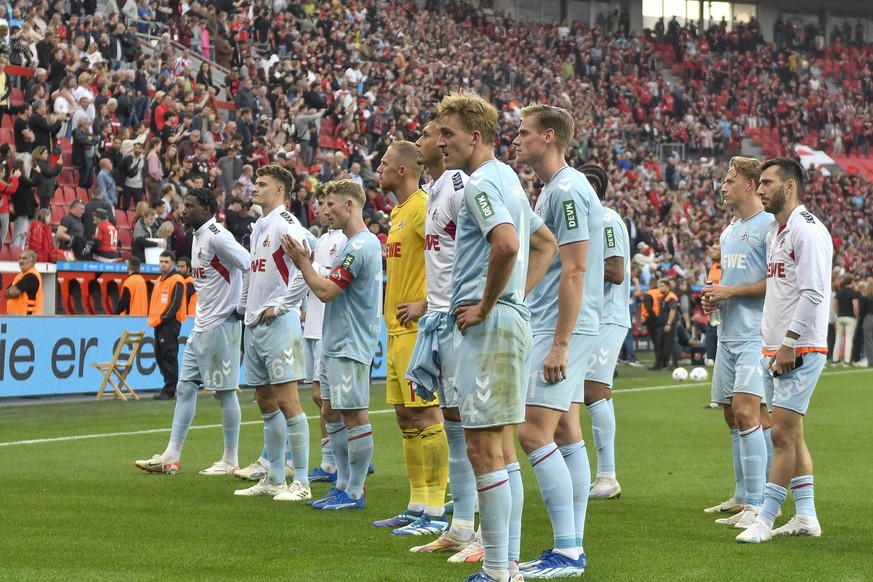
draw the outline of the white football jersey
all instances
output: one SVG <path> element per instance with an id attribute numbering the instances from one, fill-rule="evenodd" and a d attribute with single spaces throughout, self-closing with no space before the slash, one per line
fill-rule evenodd
<path id="1" fill-rule="evenodd" d="M 192 275 L 198 298 L 195 320 L 194 331 L 205 332 L 221 324 L 239 306 L 243 284 L 243 275 L 248 274 L 250 267 L 249 253 L 235 240 L 232 234 L 212 218 L 194 232 L 191 263 Z"/>
<path id="2" fill-rule="evenodd" d="M 425 261 L 428 311 L 448 312 L 452 291 L 452 268 L 455 246 L 455 237 L 459 208 L 463 202 L 464 186 L 468 177 L 461 170 L 444 171 L 440 178 L 423 187 L 428 196 L 425 229 Z"/>
<path id="3" fill-rule="evenodd" d="M 261 313 L 269 307 L 274 307 L 277 317 L 293 310 L 300 299 L 298 288 L 294 285 L 298 270 L 282 248 L 281 243 L 283 235 L 288 234 L 302 245 L 307 245 L 307 232 L 295 217 L 286 210 L 284 206 L 280 206 L 261 218 L 253 225 L 251 237 L 251 273 L 249 277 L 246 299 L 245 325 L 249 325 L 257 321 Z"/>
<path id="4" fill-rule="evenodd" d="M 328 229 L 318 240 L 315 246 L 313 267 L 321 274 L 325 276 L 329 275 L 331 268 L 338 253 L 345 243 L 347 239 L 342 230 Z M 310 292 L 307 300 L 306 319 L 304 323 L 303 334 L 304 339 L 322 339 L 324 311 L 324 304 L 314 293 Z"/>
<path id="5" fill-rule="evenodd" d="M 787 331 L 793 331 L 800 334 L 795 348 L 826 348 L 832 268 L 833 248 L 832 240 L 828 229 L 801 204 L 792 211 L 784 228 L 780 228 L 776 220 L 771 223 L 768 237 L 767 260 L 767 278 L 762 323 L 762 338 L 764 351 L 771 352 L 779 348 Z M 808 320 L 803 315 L 801 297 L 811 301 L 815 306 Z"/>

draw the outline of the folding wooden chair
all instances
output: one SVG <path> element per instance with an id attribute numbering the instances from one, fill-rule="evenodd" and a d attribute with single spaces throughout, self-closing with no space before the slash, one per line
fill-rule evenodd
<path id="1" fill-rule="evenodd" d="M 112 386 L 114 393 L 114 399 L 120 398 L 124 401 L 128 400 L 122 390 L 126 389 L 134 399 L 139 400 L 138 396 L 125 380 L 135 364 L 135 359 L 144 338 L 145 331 L 131 332 L 125 329 L 118 343 L 111 362 L 103 363 L 92 363 L 91 367 L 97 368 L 103 375 L 103 381 L 96 397 L 97 401 L 102 398 L 108 384 Z M 122 356 L 122 352 L 129 347 L 129 352 L 126 357 Z"/>

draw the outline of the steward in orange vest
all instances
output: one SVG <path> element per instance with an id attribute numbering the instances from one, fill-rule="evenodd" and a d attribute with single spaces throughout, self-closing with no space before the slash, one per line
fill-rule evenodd
<path id="1" fill-rule="evenodd" d="M 148 293 L 146 281 L 140 274 L 141 261 L 135 257 L 130 257 L 128 264 L 128 278 L 123 282 L 122 286 L 121 295 L 115 313 L 120 315 L 139 316 L 147 316 L 149 309 Z"/>
<path id="2" fill-rule="evenodd" d="M 155 357 L 164 382 L 161 392 L 155 395 L 156 399 L 174 399 L 178 375 L 178 354 L 180 327 L 186 318 L 185 307 L 185 287 L 183 279 L 175 269 L 175 257 L 173 253 L 165 250 L 160 254 L 159 267 L 162 274 L 155 282 L 151 298 L 148 319 L 149 325 L 154 328 L 155 338 Z"/>
<path id="3" fill-rule="evenodd" d="M 187 302 L 185 307 L 187 316 L 192 317 L 196 316 L 197 295 L 193 277 L 191 273 L 191 263 L 189 257 L 180 257 L 177 261 L 177 268 L 180 275 L 184 279 Z"/>
<path id="4" fill-rule="evenodd" d="M 43 288 L 41 276 L 35 267 L 36 255 L 32 250 L 22 250 L 19 260 L 19 265 L 21 272 L 14 279 L 11 285 L 6 289 L 5 294 L 7 301 L 7 315 L 43 315 Z"/>

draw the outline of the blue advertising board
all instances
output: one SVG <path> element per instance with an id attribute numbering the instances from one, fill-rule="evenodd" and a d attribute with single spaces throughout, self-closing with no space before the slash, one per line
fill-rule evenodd
<path id="1" fill-rule="evenodd" d="M 69 394 L 97 393 L 103 376 L 90 364 L 100 362 L 109 362 L 124 330 L 135 331 L 146 330 L 146 336 L 127 381 L 134 390 L 158 389 L 163 385 L 154 355 L 154 337 L 145 317 L 98 316 L 94 317 L 78 316 L 39 317 L 33 316 L 2 316 L 0 320 L 0 397 L 12 397 Z M 386 372 L 385 352 L 387 341 L 384 325 L 371 372 L 372 378 L 385 378 Z M 188 319 L 181 327 L 180 359 L 184 348 L 184 342 L 193 327 L 193 319 Z M 245 384 L 244 365 L 240 375 L 240 383 Z"/>

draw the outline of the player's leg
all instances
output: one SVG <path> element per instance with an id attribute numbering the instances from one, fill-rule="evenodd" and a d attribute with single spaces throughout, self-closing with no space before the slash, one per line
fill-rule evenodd
<path id="1" fill-rule="evenodd" d="M 331 403 L 331 391 L 326 374 L 326 360 L 323 358 L 320 377 L 320 385 L 326 388 L 322 393 L 322 404 L 321 415 L 325 420 L 326 428 L 333 452 L 337 468 L 335 485 L 320 499 L 307 502 L 311 506 L 319 510 L 326 504 L 342 494 L 347 486 L 349 475 L 348 450 L 348 433 L 339 411 L 333 409 Z"/>
<path id="2" fill-rule="evenodd" d="M 155 454 L 151 459 L 135 460 L 135 466 L 147 472 L 175 474 L 179 471 L 179 462 L 183 445 L 195 414 L 197 397 L 197 389 L 200 383 L 201 377 L 194 348 L 198 345 L 198 333 L 192 332 L 183 354 L 182 367 L 182 377 L 177 386 L 177 398 L 175 404 L 170 438 L 165 451 L 161 454 Z"/>
<path id="3" fill-rule="evenodd" d="M 760 410 L 764 395 L 762 371 L 758 364 L 759 354 L 759 344 L 751 341 L 742 346 L 733 346 L 731 350 L 736 352 L 732 407 L 739 438 L 740 460 L 743 474 L 744 506 L 743 515 L 734 527 L 742 529 L 749 526 L 757 514 L 763 499 L 763 489 L 766 477 L 767 449 L 760 418 Z"/>
<path id="4" fill-rule="evenodd" d="M 480 518 L 481 533 L 485 550 L 483 570 L 497 581 L 508 575 L 508 560 L 509 530 L 512 508 L 512 493 L 503 453 L 504 430 L 508 427 L 498 426 L 485 428 L 465 429 L 465 436 L 467 444 L 467 454 L 476 477 L 477 492 L 480 506 Z"/>
<path id="5" fill-rule="evenodd" d="M 569 411 L 561 415 L 555 435 L 555 439 L 571 477 L 572 496 L 573 502 L 574 540 L 577 558 L 571 566 L 584 570 L 588 561 L 584 552 L 584 533 L 591 478 L 591 470 L 579 420 L 581 409 L 580 401 L 584 399 L 584 389 L 580 382 Z"/>
<path id="6" fill-rule="evenodd" d="M 321 439 L 321 463 L 309 473 L 309 481 L 336 482 L 336 466 L 326 428 L 326 423 L 324 417 L 321 413 L 322 407 L 322 392 L 319 377 L 319 370 L 321 362 L 322 341 L 317 339 L 304 339 L 304 357 L 306 365 L 306 379 L 312 383 L 312 389 L 311 393 L 312 399 L 319 411 L 319 419 Z"/>
<path id="7" fill-rule="evenodd" d="M 342 424 L 346 427 L 346 443 L 348 459 L 348 480 L 342 494 L 325 504 L 321 509 L 330 510 L 358 509 L 364 507 L 364 484 L 373 453 L 373 440 L 372 427 L 368 419 L 369 396 L 369 366 L 346 358 L 325 358 L 328 378 L 331 386 L 331 410 L 340 412 Z M 338 483 L 343 476 L 338 471 Z M 338 467 L 341 460 L 338 456 Z"/>
<path id="8" fill-rule="evenodd" d="M 221 459 L 199 473 L 205 475 L 223 475 L 235 473 L 238 468 L 238 453 L 241 413 L 236 391 L 239 385 L 239 372 L 238 357 L 242 324 L 232 315 L 227 320 L 204 335 L 206 341 L 202 342 L 202 351 L 196 352 L 197 362 L 201 365 L 205 388 L 216 394 L 221 406 L 224 447 Z M 184 371 L 184 357 L 182 378 L 188 377 Z"/>
<path id="9" fill-rule="evenodd" d="M 715 361 L 713 371 L 711 387 L 711 401 L 722 405 L 724 419 L 729 431 L 731 446 L 732 462 L 735 481 L 735 490 L 732 496 L 724 502 L 704 509 L 704 513 L 737 513 L 742 510 L 742 505 L 744 497 L 744 482 L 740 452 L 739 432 L 737 428 L 732 405 L 733 390 L 735 373 L 734 364 L 734 356 L 729 347 L 720 343 L 717 350 L 718 356 Z M 716 522 L 731 525 L 735 523 L 733 518 L 721 518 Z M 730 521 L 719 521 L 722 519 L 730 519 Z"/>
<path id="10" fill-rule="evenodd" d="M 442 414 L 436 403 L 425 406 L 421 399 L 415 396 L 410 386 L 409 391 L 413 397 L 407 396 L 407 406 L 402 407 L 418 433 L 420 442 L 422 475 L 425 486 L 425 503 L 420 517 L 407 525 L 393 530 L 394 535 L 417 535 L 440 534 L 449 528 L 445 508 L 445 497 L 448 474 L 448 446 L 442 420 Z"/>
<path id="11" fill-rule="evenodd" d="M 522 515 L 524 503 L 524 488 L 521 474 L 521 470 L 516 453 L 516 426 L 508 426 L 503 433 L 503 456 L 509 481 L 511 500 L 507 553 L 510 579 L 514 578 L 519 571 L 520 548 L 521 544 Z"/>
<path id="12" fill-rule="evenodd" d="M 773 407 L 771 430 L 774 448 L 774 458 L 765 488 L 763 504 L 754 524 L 736 538 L 738 542 L 757 543 L 768 541 L 773 534 L 772 527 L 778 512 L 787 495 L 787 491 L 793 477 L 809 478 L 800 480 L 798 490 L 809 489 L 801 492 L 801 506 L 809 513 L 812 500 L 812 463 L 803 438 L 802 418 L 806 411 L 816 384 L 826 361 L 826 355 L 819 353 L 808 353 L 803 355 L 803 363 L 797 368 L 774 379 L 772 403 Z M 796 515 L 787 525 L 775 531 L 776 535 L 794 535 L 821 536 L 821 529 L 816 518 L 806 520 Z"/>
<path id="13" fill-rule="evenodd" d="M 308 476 L 309 434 L 308 421 L 300 403 L 297 381 L 293 381 L 274 386 L 279 405 L 285 419 L 287 431 L 286 435 L 285 460 L 283 465 L 289 463 L 289 456 L 293 467 L 293 480 L 287 491 L 273 498 L 280 501 L 295 501 L 312 499 Z"/>
<path id="14" fill-rule="evenodd" d="M 591 418 L 592 431 L 597 457 L 597 472 L 589 494 L 590 499 L 605 499 L 618 498 L 621 494 L 621 488 L 616 478 L 615 457 L 615 438 L 616 426 L 612 395 L 612 383 L 619 350 L 628 330 L 620 326 L 607 324 L 602 326 L 597 342 L 589 359 L 584 384 L 584 396 L 585 404 Z"/>
<path id="15" fill-rule="evenodd" d="M 405 406 L 406 400 L 404 394 L 411 391 L 411 384 L 404 378 L 410 359 L 402 353 L 405 342 L 405 336 L 392 335 L 388 337 L 386 367 L 386 402 L 394 406 L 396 420 L 401 431 L 403 460 L 409 487 L 409 496 L 406 508 L 401 514 L 373 522 L 374 527 L 387 527 L 393 530 L 407 526 L 423 515 L 427 500 L 427 487 L 424 475 L 422 443 L 420 430 L 415 426 L 412 411 Z M 407 334 L 412 336 L 414 341 L 415 334 Z"/>
<path id="16" fill-rule="evenodd" d="M 255 399 L 264 422 L 264 455 L 269 464 L 266 475 L 252 488 L 235 491 L 236 495 L 247 496 L 266 495 L 275 496 L 285 490 L 284 451 L 287 432 L 285 421 L 272 385 L 275 372 L 271 369 L 273 364 L 272 351 L 275 346 L 269 344 L 277 342 L 269 330 L 269 326 L 254 324 L 245 327 L 245 362 L 248 385 L 255 387 Z"/>

